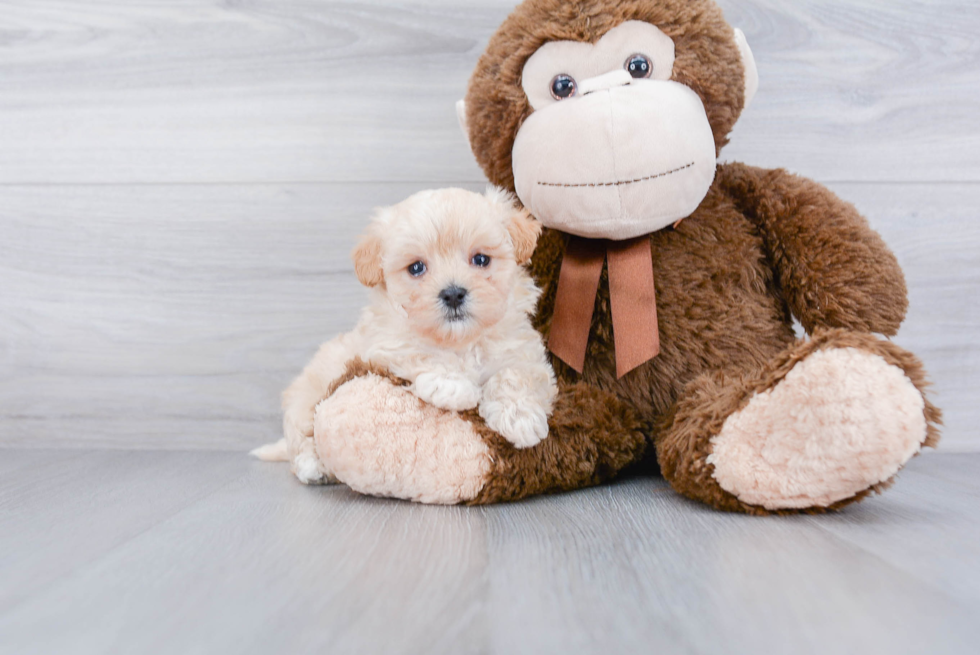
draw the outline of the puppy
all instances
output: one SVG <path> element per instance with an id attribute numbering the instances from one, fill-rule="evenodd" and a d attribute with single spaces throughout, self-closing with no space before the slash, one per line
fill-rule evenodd
<path id="1" fill-rule="evenodd" d="M 531 447 L 546 437 L 557 386 L 540 337 L 528 320 L 535 308 L 539 292 L 522 266 L 529 260 L 541 228 L 506 192 L 490 187 L 484 195 L 458 189 L 423 191 L 392 207 L 379 209 L 352 255 L 358 280 L 371 289 L 369 302 L 354 329 L 326 343 L 283 395 L 284 439 L 252 452 L 261 459 L 291 460 L 293 473 L 305 484 L 333 481 L 316 456 L 313 438 L 314 411 L 334 381 L 344 373 L 346 364 L 355 357 L 386 368 L 412 384 L 409 388 L 418 398 L 443 409 L 460 411 L 477 407 L 486 424 L 518 448 Z"/>

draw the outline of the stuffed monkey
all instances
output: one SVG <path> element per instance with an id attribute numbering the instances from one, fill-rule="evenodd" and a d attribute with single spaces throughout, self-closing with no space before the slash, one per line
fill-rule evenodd
<path id="1" fill-rule="evenodd" d="M 925 396 L 925 373 L 916 357 L 881 337 L 895 335 L 908 307 L 903 274 L 893 254 L 855 209 L 815 182 L 781 171 L 718 163 L 716 158 L 759 84 L 753 57 L 742 33 L 729 26 L 713 0 L 525 0 L 496 32 L 478 63 L 459 113 L 473 151 L 491 183 L 510 189 L 545 227 L 530 268 L 543 293 L 535 321 L 550 350 L 561 390 L 547 440 L 520 451 L 489 430 L 475 413 L 447 413 L 421 403 L 392 375 L 361 364 L 352 367 L 318 409 L 314 435 L 324 468 L 359 492 L 440 503 L 488 503 L 593 485 L 609 479 L 630 465 L 654 459 L 674 490 L 717 508 L 757 514 L 837 509 L 883 488 L 921 447 L 936 445 L 941 414 Z M 810 338 L 795 338 L 794 316 Z"/>

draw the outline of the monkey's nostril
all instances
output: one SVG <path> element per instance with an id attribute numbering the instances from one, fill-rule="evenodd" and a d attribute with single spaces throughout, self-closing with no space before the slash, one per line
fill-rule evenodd
<path id="1" fill-rule="evenodd" d="M 442 290 L 438 296 L 443 303 L 449 308 L 454 310 L 458 309 L 462 305 L 467 294 L 467 290 L 456 285 L 452 285 Z"/>

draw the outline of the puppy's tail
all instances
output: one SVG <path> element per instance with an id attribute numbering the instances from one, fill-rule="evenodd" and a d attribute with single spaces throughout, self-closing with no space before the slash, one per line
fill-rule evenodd
<path id="1" fill-rule="evenodd" d="M 275 442 L 262 446 L 250 451 L 250 455 L 264 461 L 289 461 L 285 437 Z"/>

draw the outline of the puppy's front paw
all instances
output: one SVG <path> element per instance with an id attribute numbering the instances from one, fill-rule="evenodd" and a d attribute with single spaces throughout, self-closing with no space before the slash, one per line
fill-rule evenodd
<path id="1" fill-rule="evenodd" d="M 292 461 L 291 469 L 294 474 L 301 483 L 307 485 L 314 485 L 329 484 L 336 481 L 320 470 L 319 461 L 315 455 L 308 453 L 299 453 Z"/>
<path id="2" fill-rule="evenodd" d="M 478 405 L 481 393 L 480 389 L 473 383 L 465 378 L 440 376 L 436 374 L 424 373 L 417 377 L 413 388 L 415 395 L 424 401 L 438 408 L 457 411 L 461 411 L 474 408 Z"/>
<path id="3" fill-rule="evenodd" d="M 544 408 L 530 403 L 514 403 L 496 400 L 492 400 L 481 403 L 479 412 L 488 426 L 506 439 L 519 449 L 535 446 L 548 436 L 548 426 L 547 415 Z"/>

